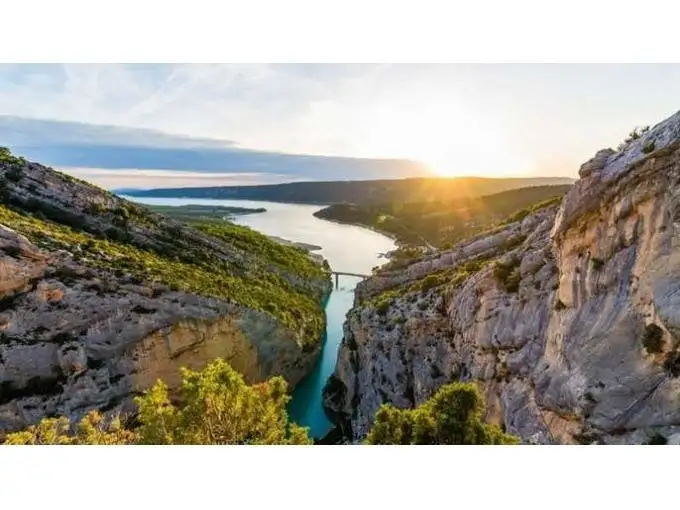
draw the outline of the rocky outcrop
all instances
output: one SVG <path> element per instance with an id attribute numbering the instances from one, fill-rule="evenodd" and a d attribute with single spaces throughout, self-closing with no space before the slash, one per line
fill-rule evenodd
<path id="1" fill-rule="evenodd" d="M 286 272 L 279 264 L 247 252 L 247 245 L 235 246 L 149 212 L 81 182 L 75 181 L 34 163 L 21 162 L 22 174 L 19 181 L 4 165 L 3 199 L 13 207 L 12 211 L 0 203 L 0 221 L 26 231 L 33 240 L 0 223 L 0 434 L 23 428 L 47 416 L 67 416 L 75 420 L 93 408 L 112 413 L 133 412 L 133 397 L 161 379 L 174 389 L 180 382 L 179 367 L 198 369 L 214 358 L 224 358 L 251 383 L 282 374 L 293 388 L 309 371 L 320 351 L 320 338 L 307 338 L 323 324 L 323 303 L 332 288 L 329 276 L 320 270 L 316 272 L 298 261 L 307 273 Z M 223 261 L 258 293 L 270 287 L 256 287 L 256 278 L 263 274 L 280 275 L 291 287 L 271 290 L 301 300 L 305 294 L 317 304 L 310 317 L 301 309 L 284 325 L 279 316 L 243 303 L 238 296 L 221 298 L 184 290 L 168 284 L 141 269 L 135 275 L 114 268 L 122 258 L 116 250 L 145 248 L 140 254 L 166 253 L 170 248 L 162 246 L 171 230 L 182 250 L 189 250 L 187 259 L 204 256 L 216 267 Z M 85 252 L 82 247 L 102 237 L 83 237 L 84 243 L 58 249 L 76 234 L 72 223 L 64 231 L 56 219 L 65 218 L 67 223 L 77 217 L 83 232 L 105 232 L 115 227 L 105 212 L 126 207 L 143 217 L 139 222 L 125 217 L 124 241 L 106 240 Z M 179 264 L 181 253 L 174 251 L 168 255 L 168 263 Z M 93 203 L 102 203 L 97 215 L 89 214 Z M 36 187 L 40 177 L 53 186 Z M 43 218 L 45 211 L 54 217 L 53 222 Z M 199 269 L 200 265 L 177 266 Z"/>
<path id="2" fill-rule="evenodd" d="M 457 379 L 476 381 L 486 396 L 488 421 L 497 423 L 527 443 L 550 444 L 598 443 L 613 444 L 644 443 L 654 440 L 676 442 L 680 429 L 680 203 L 680 112 L 651 129 L 619 151 L 603 150 L 581 168 L 581 177 L 558 207 L 543 209 L 521 221 L 416 262 L 403 271 L 380 275 L 360 284 L 355 306 L 348 316 L 333 385 L 329 384 L 325 404 L 338 421 L 349 424 L 354 440 L 365 436 L 380 405 L 388 402 L 402 408 L 421 404 L 443 384 Z M 435 274 L 445 282 L 432 288 L 424 284 Z M 389 306 L 378 306 L 388 295 Z"/>

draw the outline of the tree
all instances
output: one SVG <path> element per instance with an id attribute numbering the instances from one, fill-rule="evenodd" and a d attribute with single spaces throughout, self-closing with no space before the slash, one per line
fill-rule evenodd
<path id="1" fill-rule="evenodd" d="M 24 431 L 7 435 L 6 444 L 36 445 L 41 444 L 63 444 L 67 445 L 86 444 L 114 445 L 127 444 L 152 444 L 156 445 L 203 444 L 223 445 L 230 444 L 295 444 L 304 445 L 313 444 L 306 429 L 289 422 L 286 407 L 290 398 L 287 393 L 287 384 L 282 377 L 275 377 L 261 384 L 247 386 L 242 376 L 221 359 L 216 359 L 199 372 L 182 369 L 182 382 L 176 404 L 171 401 L 167 386 L 160 380 L 142 396 L 135 399 L 139 409 L 137 420 L 141 425 L 134 431 L 124 429 L 117 418 L 107 425 L 100 414 L 94 411 L 81 420 L 75 432 L 71 434 L 69 421 L 66 417 L 45 419 Z"/>
<path id="2" fill-rule="evenodd" d="M 91 411 L 80 421 L 74 435 L 70 433 L 70 421 L 65 417 L 44 419 L 38 424 L 30 427 L 26 430 L 8 435 L 5 444 L 12 445 L 118 445 L 133 444 L 136 440 L 136 434 L 122 427 L 119 419 L 114 419 L 111 423 L 106 424 L 101 414 L 96 411 Z"/>
<path id="3" fill-rule="evenodd" d="M 179 395 L 180 407 L 175 407 L 170 401 L 166 385 L 159 381 L 145 396 L 138 399 L 140 427 L 138 431 L 141 444 L 313 444 L 306 430 L 288 422 L 286 405 L 290 399 L 287 393 L 287 384 L 282 377 L 275 377 L 264 383 L 248 387 L 242 376 L 220 358 L 208 364 L 200 373 L 182 368 L 183 380 Z"/>
<path id="4" fill-rule="evenodd" d="M 484 445 L 518 444 L 519 438 L 502 432 L 498 426 L 483 423 L 484 405 L 483 398 L 474 384 L 457 382 L 443 386 L 427 401 L 415 409 L 398 409 L 386 403 L 379 410 L 366 442 L 373 445 L 399 444 L 460 445 Z"/>

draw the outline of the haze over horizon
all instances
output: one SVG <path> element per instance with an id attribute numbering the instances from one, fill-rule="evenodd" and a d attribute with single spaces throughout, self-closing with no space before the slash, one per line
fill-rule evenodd
<path id="1" fill-rule="evenodd" d="M 338 64 L 252 65 L 16 65 L 0 65 L 0 143 L 31 159 L 35 159 L 106 187 L 163 187 L 259 184 L 308 180 L 371 179 L 430 175 L 500 177 L 575 177 L 581 163 L 605 146 L 615 147 L 634 127 L 658 122 L 676 111 L 680 102 L 680 66 L 673 64 L 407 64 L 345 65 Z"/>

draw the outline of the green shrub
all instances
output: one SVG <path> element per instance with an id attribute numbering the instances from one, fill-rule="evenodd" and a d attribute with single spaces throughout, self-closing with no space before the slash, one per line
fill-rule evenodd
<path id="1" fill-rule="evenodd" d="M 99 216 L 104 214 L 107 210 L 105 206 L 102 204 L 98 202 L 92 202 L 87 206 L 86 211 L 90 214 L 95 216 Z"/>
<path id="2" fill-rule="evenodd" d="M 641 128 L 636 128 L 632 131 L 631 131 L 627 137 L 617 148 L 618 151 L 622 151 L 632 142 L 638 139 L 649 130 L 649 125 Z"/>
<path id="3" fill-rule="evenodd" d="M 593 268 L 595 271 L 599 271 L 604 265 L 604 261 L 598 258 L 592 258 L 591 260 L 591 264 Z"/>
<path id="4" fill-rule="evenodd" d="M 95 411 L 83 418 L 74 432 L 70 432 L 70 424 L 67 418 L 47 418 L 24 431 L 7 435 L 6 444 L 19 445 L 135 445 L 308 445 L 312 444 L 307 430 L 289 422 L 286 406 L 290 399 L 287 393 L 287 384 L 282 377 L 275 377 L 263 383 L 248 386 L 242 376 L 220 358 L 209 363 L 199 372 L 182 369 L 182 384 L 180 388 L 179 403 L 171 402 L 167 386 L 160 380 L 142 396 L 137 398 L 139 428 L 132 430 L 124 428 L 118 419 L 107 426 L 99 413 Z"/>
<path id="5" fill-rule="evenodd" d="M 247 266 L 237 267 L 229 262 L 208 256 L 212 253 L 203 245 L 191 243 L 191 239 L 178 246 L 168 245 L 168 254 L 131 245 L 129 233 L 114 227 L 107 233 L 110 237 L 100 238 L 64 225 L 18 213 L 0 204 L 0 222 L 21 233 L 40 246 L 50 249 L 72 250 L 73 246 L 80 246 L 89 266 L 121 274 L 129 273 L 140 281 L 159 281 L 174 289 L 227 300 L 258 310 L 270 313 L 293 331 L 300 334 L 300 342 L 312 344 L 318 342 L 324 327 L 323 311 L 307 287 L 297 288 L 273 269 L 279 264 L 300 270 L 292 274 L 323 275 L 322 269 L 299 250 L 292 250 L 248 229 L 236 228 L 246 237 L 229 244 L 248 253 L 248 239 L 254 240 L 250 258 L 244 255 Z M 59 216 L 59 211 L 43 208 L 52 216 Z M 185 251 L 184 261 L 177 256 L 179 250 Z M 224 222 L 227 231 L 235 226 Z M 264 309 L 270 302 L 275 304 L 269 310 Z M 70 221 L 71 217 L 67 215 L 61 218 Z"/>
<path id="6" fill-rule="evenodd" d="M 477 272 L 481 270 L 484 266 L 486 262 L 479 260 L 474 260 L 468 262 L 461 267 L 462 271 L 472 274 Z"/>
<path id="7" fill-rule="evenodd" d="M 504 263 L 500 261 L 497 261 L 494 266 L 493 271 L 494 276 L 501 284 L 506 291 L 512 293 L 517 292 L 521 278 L 519 271 L 519 267 L 521 260 L 516 256 L 512 256 L 508 261 Z"/>
<path id="8" fill-rule="evenodd" d="M 654 433 L 645 444 L 648 445 L 666 445 L 667 443 L 667 439 L 659 433 Z"/>
<path id="9" fill-rule="evenodd" d="M 512 236 L 505 241 L 502 245 L 502 249 L 506 251 L 506 252 L 511 250 L 520 245 L 526 240 L 527 236 L 523 234 L 519 234 Z"/>
<path id="10" fill-rule="evenodd" d="M 517 222 L 522 220 L 532 212 L 529 208 L 525 208 L 518 211 L 513 214 L 506 219 L 503 223 L 507 224 Z"/>
<path id="11" fill-rule="evenodd" d="M 644 154 L 648 154 L 654 151 L 655 149 L 655 143 L 656 142 L 653 141 L 649 142 L 643 146 L 642 151 Z"/>
<path id="12" fill-rule="evenodd" d="M 503 432 L 498 426 L 484 423 L 483 419 L 485 408 L 484 399 L 474 384 L 457 382 L 443 386 L 423 404 L 414 409 L 398 409 L 389 404 L 383 404 L 376 414 L 374 423 L 366 439 L 366 443 L 372 445 L 481 445 L 485 444 L 500 445 L 519 444 L 519 438 Z"/>
<path id="13" fill-rule="evenodd" d="M 444 275 L 438 274 L 430 274 L 423 279 L 421 283 L 421 291 L 425 292 L 435 287 L 446 283 L 446 279 Z"/>
<path id="14" fill-rule="evenodd" d="M 646 326 L 642 341 L 645 348 L 649 353 L 658 353 L 662 352 L 663 348 L 663 331 L 660 327 L 655 324 L 650 324 Z"/>
<path id="15" fill-rule="evenodd" d="M 5 172 L 5 177 L 9 180 L 13 182 L 19 182 L 23 176 L 23 172 L 21 168 L 19 167 L 12 167 Z"/>
<path id="16" fill-rule="evenodd" d="M 385 316 L 387 313 L 391 305 L 391 300 L 388 298 L 384 298 L 380 300 L 379 300 L 375 306 L 377 314 L 381 316 Z"/>

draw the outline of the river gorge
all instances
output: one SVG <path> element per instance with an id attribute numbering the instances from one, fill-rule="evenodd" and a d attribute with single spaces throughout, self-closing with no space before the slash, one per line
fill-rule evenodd
<path id="1" fill-rule="evenodd" d="M 155 205 L 182 205 L 189 204 L 235 206 L 249 208 L 264 208 L 267 212 L 235 216 L 233 222 L 250 227 L 267 235 L 322 247 L 316 252 L 324 257 L 334 271 L 363 274 L 369 274 L 374 266 L 384 263 L 383 254 L 395 248 L 394 242 L 385 236 L 364 228 L 330 222 L 314 217 L 313 213 L 320 210 L 322 206 L 238 200 L 227 200 L 168 198 L 124 197 L 141 203 Z M 327 322 L 326 333 L 320 356 L 311 371 L 295 389 L 289 408 L 291 419 L 301 425 L 310 428 L 310 435 L 316 438 L 324 436 L 333 427 L 322 408 L 322 389 L 335 368 L 339 346 L 343 336 L 343 326 L 347 312 L 352 307 L 355 287 L 360 278 L 340 275 L 338 288 L 334 287 L 325 308 Z"/>

